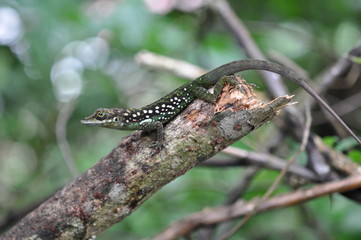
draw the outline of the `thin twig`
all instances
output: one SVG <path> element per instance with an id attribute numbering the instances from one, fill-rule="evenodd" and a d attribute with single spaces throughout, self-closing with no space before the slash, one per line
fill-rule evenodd
<path id="1" fill-rule="evenodd" d="M 357 65 L 350 59 L 353 57 L 360 57 L 361 55 L 361 45 L 356 46 L 356 47 L 349 51 L 347 55 L 342 57 L 335 63 L 331 66 L 324 70 L 322 75 L 321 76 L 317 78 L 317 82 L 319 82 L 318 86 L 316 90 L 318 92 L 321 94 L 328 90 L 333 83 L 347 74 L 354 65 Z M 311 98 L 311 107 L 313 103 L 314 105 L 314 102 Z"/>
<path id="2" fill-rule="evenodd" d="M 266 58 L 253 40 L 247 28 L 244 24 L 238 17 L 230 6 L 228 2 L 224 0 L 213 1 L 212 7 L 214 11 L 218 13 L 225 23 L 229 28 L 239 45 L 242 46 L 247 56 L 255 59 L 266 60 Z M 274 74 L 269 72 L 259 71 L 260 75 L 264 78 L 268 89 L 273 97 L 284 95 L 288 95 L 286 89 L 282 83 L 280 76 Z"/>
<path id="3" fill-rule="evenodd" d="M 232 236 L 242 227 L 247 223 L 249 219 L 257 213 L 258 207 L 259 206 L 268 199 L 277 188 L 284 177 L 288 171 L 289 167 L 294 163 L 299 156 L 305 149 L 310 132 L 310 128 L 312 120 L 311 114 L 309 108 L 307 108 L 306 115 L 306 127 L 305 127 L 303 136 L 301 144 L 298 150 L 288 162 L 284 168 L 276 179 L 259 201 L 256 202 L 256 205 L 253 211 L 252 211 L 243 218 L 241 222 L 228 232 L 219 238 L 219 240 L 224 240 L 228 239 Z"/>
<path id="4" fill-rule="evenodd" d="M 243 195 L 251 185 L 251 182 L 258 173 L 260 169 L 259 165 L 254 167 L 247 168 L 247 170 L 243 173 L 241 178 L 237 185 L 229 191 L 228 195 L 226 199 L 223 204 L 224 206 L 230 205 L 237 201 L 237 200 L 242 198 Z M 201 228 L 200 235 L 200 239 L 208 240 L 209 239 L 214 235 L 214 231 L 216 227 L 217 226 L 214 226 L 202 229 Z M 228 229 L 229 227 L 230 222 L 226 222 L 219 226 L 221 233 L 223 229 Z"/>
<path id="5" fill-rule="evenodd" d="M 206 70 L 190 63 L 169 57 L 144 50 L 137 53 L 135 57 L 136 62 L 145 66 L 151 67 L 152 69 L 156 69 L 169 72 L 177 76 L 191 80 L 196 78 L 206 73 Z"/>
<path id="6" fill-rule="evenodd" d="M 361 98 L 361 92 L 359 92 L 355 94 L 335 103 L 332 107 L 336 113 L 337 112 L 340 116 L 343 116 L 360 108 L 361 106 L 361 101 L 359 101 Z M 317 112 L 313 112 L 314 116 L 314 119 L 313 124 L 315 125 L 322 124 L 326 122 L 326 120 L 324 117 L 325 115 L 323 111 L 315 111 Z M 359 124 L 355 122 L 355 125 L 359 126 Z"/>
<path id="7" fill-rule="evenodd" d="M 78 177 L 79 173 L 76 168 L 70 147 L 66 137 L 66 131 L 67 123 L 70 117 L 74 110 L 75 106 L 76 105 L 74 101 L 70 101 L 61 105 L 59 113 L 57 118 L 56 125 L 56 137 L 59 148 L 62 155 L 65 163 L 73 178 Z"/>
<path id="8" fill-rule="evenodd" d="M 233 147 L 229 147 L 222 152 L 236 157 L 239 159 L 220 159 L 212 158 L 204 162 L 199 166 L 216 167 L 223 167 L 244 166 L 255 165 L 266 168 L 276 170 L 281 170 L 285 168 L 286 162 L 285 160 L 273 155 L 265 153 L 260 153 L 237 148 Z M 311 171 L 301 166 L 296 164 L 292 164 L 289 168 L 289 173 L 312 181 L 318 181 L 317 176 Z"/>
<path id="9" fill-rule="evenodd" d="M 153 240 L 165 240 L 176 239 L 187 234 L 192 231 L 201 226 L 210 226 L 244 216 L 253 211 L 258 201 L 256 199 L 247 203 L 240 200 L 229 206 L 224 206 L 213 208 L 207 208 L 200 212 L 191 215 L 175 223 L 164 231 L 153 238 Z M 329 183 L 317 185 L 309 189 L 299 190 L 271 198 L 258 205 L 258 213 L 268 211 L 268 210 L 282 208 L 297 205 L 313 199 L 337 192 L 344 192 L 359 188 L 361 187 L 361 177 L 360 175 L 354 176 L 341 180 Z"/>
<path id="10" fill-rule="evenodd" d="M 361 57 L 361 45 L 359 45 L 349 51 L 346 55 L 342 57 L 334 64 L 326 69 L 321 76 L 316 79 L 318 83 L 316 90 L 320 95 L 324 94 L 337 80 L 347 78 L 350 72 L 356 72 L 352 69 L 358 68 L 358 75 L 360 71 L 360 66 L 352 61 L 352 57 Z M 337 125 L 333 119 L 327 114 L 324 115 L 334 127 L 338 134 L 345 137 L 345 131 Z M 305 99 L 305 103 L 310 104 L 312 107 L 316 102 L 311 98 L 307 96 Z M 340 114 L 337 110 L 336 113 Z"/>

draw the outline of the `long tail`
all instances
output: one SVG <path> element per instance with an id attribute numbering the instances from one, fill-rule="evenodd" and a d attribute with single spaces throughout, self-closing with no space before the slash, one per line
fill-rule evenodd
<path id="1" fill-rule="evenodd" d="M 276 73 L 286 78 L 291 80 L 295 83 L 301 87 L 307 92 L 323 107 L 333 116 L 352 137 L 361 145 L 361 141 L 338 115 L 299 75 L 290 69 L 275 63 L 272 63 L 267 61 L 252 59 L 246 60 L 241 60 L 228 63 L 217 68 L 203 75 L 196 80 L 202 84 L 209 85 L 213 85 L 217 82 L 220 77 L 237 73 L 242 71 L 251 70 L 264 70 Z"/>

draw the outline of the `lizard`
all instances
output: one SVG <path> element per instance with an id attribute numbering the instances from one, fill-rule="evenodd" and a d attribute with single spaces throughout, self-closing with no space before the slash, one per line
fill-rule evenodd
<path id="1" fill-rule="evenodd" d="M 356 135 L 321 97 L 296 73 L 290 69 L 275 63 L 262 60 L 251 59 L 235 61 L 225 64 L 179 87 L 162 98 L 142 108 L 98 108 L 92 115 L 81 120 L 81 124 L 92 126 L 99 126 L 113 129 L 124 130 L 144 130 L 148 131 L 157 130 L 157 141 L 155 145 L 161 149 L 163 145 L 163 126 L 174 118 L 196 99 L 200 99 L 209 102 L 215 102 L 223 87 L 225 82 L 235 85 L 237 82 L 225 76 L 248 70 L 266 70 L 280 75 L 292 81 L 308 93 L 337 120 L 348 133 L 361 145 L 361 141 Z M 214 87 L 213 93 L 207 91 L 212 87 Z"/>

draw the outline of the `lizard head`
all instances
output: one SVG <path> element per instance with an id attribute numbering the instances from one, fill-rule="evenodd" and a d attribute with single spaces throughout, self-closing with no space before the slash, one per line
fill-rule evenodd
<path id="1" fill-rule="evenodd" d="M 92 126 L 98 126 L 115 129 L 120 129 L 120 130 L 124 129 L 125 125 L 126 125 L 124 121 L 122 121 L 122 109 L 118 109 L 112 108 L 109 109 L 105 108 L 98 108 L 92 115 L 85 118 L 80 121 L 82 124 Z"/>

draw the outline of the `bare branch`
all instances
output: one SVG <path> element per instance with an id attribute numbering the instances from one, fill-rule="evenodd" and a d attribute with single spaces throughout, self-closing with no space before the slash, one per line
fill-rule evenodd
<path id="1" fill-rule="evenodd" d="M 65 163 L 73 178 L 77 177 L 79 174 L 78 170 L 76 168 L 72 154 L 71 149 L 67 140 L 66 136 L 67 128 L 66 130 L 67 123 L 70 117 L 73 112 L 76 105 L 74 101 L 72 101 L 65 103 L 61 104 L 59 113 L 57 118 L 56 127 L 56 136 L 57 142 Z"/>
<path id="2" fill-rule="evenodd" d="M 213 2 L 211 6 L 219 15 L 224 21 L 239 44 L 244 50 L 249 58 L 259 59 L 266 60 L 266 58 L 253 40 L 247 28 L 244 24 L 238 17 L 230 6 L 226 0 L 218 0 Z M 261 76 L 263 77 L 272 96 L 278 96 L 287 94 L 286 89 L 282 83 L 280 76 L 274 74 L 269 72 L 260 71 Z"/>
<path id="3" fill-rule="evenodd" d="M 212 158 L 208 160 L 201 164 L 201 166 L 216 167 L 246 166 L 253 165 L 275 170 L 282 170 L 287 163 L 284 159 L 282 159 L 270 154 L 254 152 L 241 149 L 239 149 L 232 147 L 230 147 L 222 151 L 232 155 L 238 157 L 237 159 L 232 159 L 228 158 L 226 159 Z M 318 181 L 317 176 L 311 171 L 303 167 L 296 164 L 291 164 L 289 168 L 289 173 L 294 174 L 305 179 L 313 181 Z"/>
<path id="4" fill-rule="evenodd" d="M 177 239 L 177 238 L 188 234 L 201 226 L 209 226 L 231 220 L 232 219 L 242 217 L 255 210 L 255 206 L 257 205 L 257 198 L 249 202 L 238 201 L 229 206 L 224 206 L 213 208 L 208 208 L 200 212 L 191 215 L 173 224 L 168 229 L 151 239 L 156 240 L 164 240 Z M 301 190 L 271 198 L 260 204 L 256 209 L 257 213 L 265 212 L 266 211 L 281 208 L 292 206 L 326 195 L 337 192 L 344 192 L 359 188 L 361 187 L 361 176 L 353 176 L 348 178 L 338 181 L 315 186 L 309 189 Z"/>
<path id="5" fill-rule="evenodd" d="M 188 79 L 194 79 L 204 74 L 207 71 L 197 66 L 184 61 L 178 60 L 173 58 L 147 51 L 144 50 L 137 53 L 135 57 L 136 62 L 145 66 L 151 67 L 152 69 L 156 69 L 169 72 L 177 76 Z"/>

